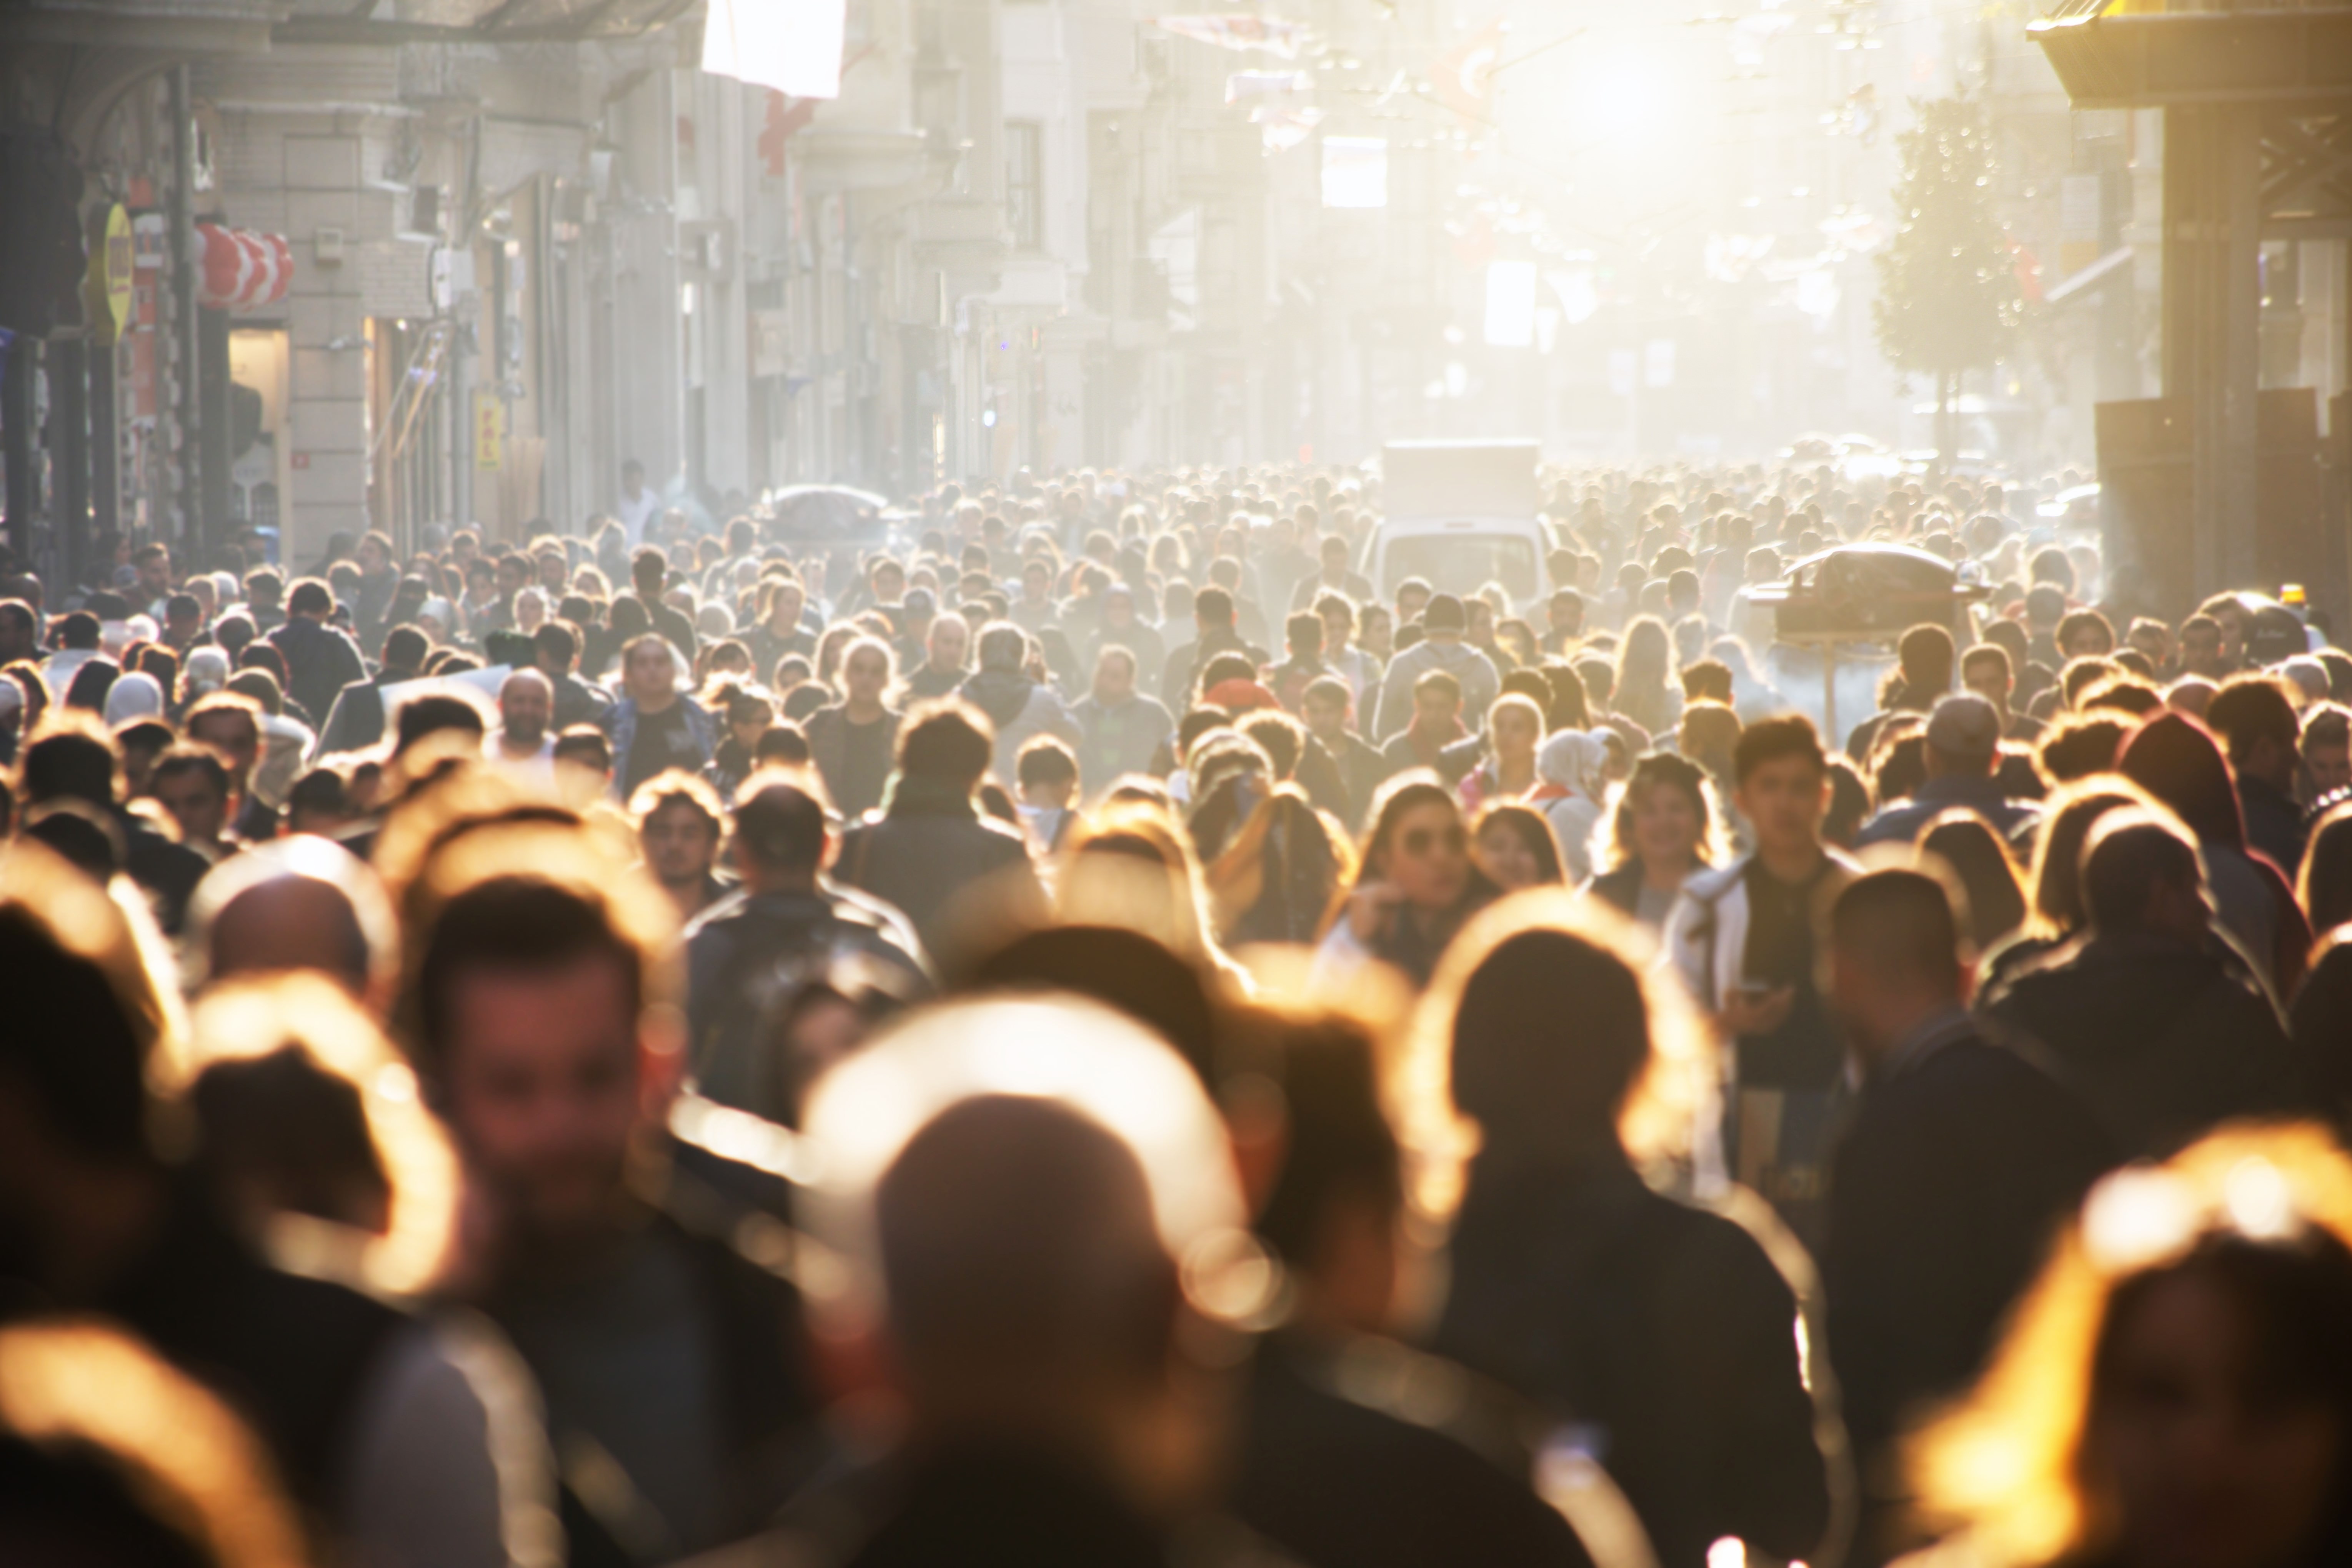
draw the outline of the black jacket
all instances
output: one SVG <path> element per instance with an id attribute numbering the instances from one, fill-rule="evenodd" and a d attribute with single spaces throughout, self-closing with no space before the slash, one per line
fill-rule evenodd
<path id="1" fill-rule="evenodd" d="M 1244 1523 L 1314 1568 L 1445 1568 L 1472 1563 L 1501 1568 L 1586 1568 L 1591 1560 L 1572 1529 L 1530 1487 L 1530 1455 L 1509 1450 L 1508 1409 L 1484 1410 L 1478 1381 L 1456 1366 L 1378 1342 L 1327 1346 L 1280 1334 L 1260 1343 L 1253 1364 L 1247 1420 L 1234 1480 L 1233 1510 Z M 1493 1415 L 1488 1432 L 1465 1432 L 1473 1415 Z"/>
<path id="2" fill-rule="evenodd" d="M 366 670 L 358 647 L 347 632 L 299 615 L 268 637 L 288 662 L 290 687 L 286 694 L 323 722 L 344 687 L 365 679 Z"/>
<path id="3" fill-rule="evenodd" d="M 1031 866 L 1026 843 L 1017 830 L 982 816 L 969 796 L 960 796 L 902 774 L 894 779 L 883 814 L 845 833 L 833 872 L 838 881 L 866 892 L 905 914 L 914 926 L 926 952 L 938 958 L 950 933 L 959 895 L 986 880 L 1013 907 L 1043 908 L 1043 894 Z"/>
<path id="4" fill-rule="evenodd" d="M 750 893 L 720 901 L 697 919 L 687 931 L 689 980 L 689 1066 L 703 1093 L 712 1100 L 774 1120 L 789 1121 L 799 1085 L 772 1041 L 772 1029 L 795 994 L 808 982 L 830 978 L 833 965 L 853 956 L 878 972 L 875 978 L 908 1001 L 929 993 L 930 984 L 918 940 L 903 916 L 861 895 L 821 889 L 801 892 Z"/>
<path id="5" fill-rule="evenodd" d="M 1815 1409 L 1798 1372 L 1795 1296 L 1757 1241 L 1733 1222 L 1653 1193 L 1628 1166 L 1510 1165 L 1485 1153 L 1475 1162 L 1453 1240 L 1453 1285 L 1434 1348 L 1541 1405 L 1556 1422 L 1591 1427 L 1595 1451 L 1647 1528 L 1663 1568 L 1702 1568 L 1711 1543 L 1730 1535 L 1781 1558 L 1810 1558 L 1820 1543 L 1831 1513 L 1827 1466 L 1815 1436 Z"/>
<path id="6" fill-rule="evenodd" d="M 2240 774 L 2237 783 L 2248 847 L 2267 856 L 2292 883 L 2297 873 L 2306 843 L 2303 809 L 2294 797 L 2262 779 Z"/>
<path id="7" fill-rule="evenodd" d="M 2059 948 L 1982 999 L 1989 1035 L 2034 1047 L 2097 1118 L 2119 1158 L 2163 1157 L 2214 1125 L 2231 1117 L 2297 1113 L 2310 1105 L 2276 1011 L 2252 979 L 2237 972 L 2221 952 L 2144 935 L 2093 932 Z"/>
<path id="8" fill-rule="evenodd" d="M 1828 1313 L 1828 1346 L 1868 1499 L 1891 1501 L 1902 1496 L 1892 1450 L 1906 1416 L 1968 1386 L 1992 1344 L 2002 1315 L 2037 1269 L 2049 1235 L 2112 1159 L 2107 1141 L 2087 1109 L 2023 1055 L 1983 1040 L 1968 1014 L 1956 1009 L 1915 1035 L 1867 1082 L 1834 1157 L 1822 1270 Z"/>

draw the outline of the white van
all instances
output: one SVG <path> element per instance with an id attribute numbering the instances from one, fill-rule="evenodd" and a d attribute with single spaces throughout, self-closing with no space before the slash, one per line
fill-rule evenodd
<path id="1" fill-rule="evenodd" d="M 1387 443 L 1381 455 L 1383 519 L 1366 543 L 1361 567 L 1381 602 L 1392 604 L 1398 585 L 1418 576 L 1435 591 L 1465 597 L 1493 582 L 1504 588 L 1517 614 L 1534 614 L 1548 597 L 1550 539 L 1538 513 L 1536 441 L 1412 441 Z"/>

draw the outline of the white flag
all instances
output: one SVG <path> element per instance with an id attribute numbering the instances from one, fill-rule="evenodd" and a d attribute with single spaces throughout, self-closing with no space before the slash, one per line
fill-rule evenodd
<path id="1" fill-rule="evenodd" d="M 845 0 L 709 0 L 701 63 L 704 71 L 772 89 L 793 97 L 828 100 L 839 97 L 845 27 Z"/>

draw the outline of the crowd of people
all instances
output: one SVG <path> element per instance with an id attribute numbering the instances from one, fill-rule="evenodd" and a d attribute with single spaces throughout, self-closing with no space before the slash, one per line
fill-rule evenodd
<path id="1" fill-rule="evenodd" d="M 44 1565 L 423 1568 L 1262 1563 L 1319 1568 L 1718 1568 L 1755 1563 L 2295 1568 L 2352 1560 L 2352 663 L 2293 597 L 2222 594 L 2178 622 L 2116 616 L 2095 545 L 2041 532 L 2030 487 L 1756 467 L 1550 475 L 1545 589 L 1363 576 L 1378 479 L 1289 468 L 1069 475 L 926 493 L 864 539 L 793 536 L 756 509 L 707 527 L 642 491 L 580 531 L 344 538 L 292 574 L 242 534 L 207 563 L 124 542 L 87 584 L 0 572 L 0 1561 Z M 1756 589 L 1826 548 L 1874 541 L 1926 552 L 1984 591 L 1902 634 L 1866 719 L 1825 737 Z"/>

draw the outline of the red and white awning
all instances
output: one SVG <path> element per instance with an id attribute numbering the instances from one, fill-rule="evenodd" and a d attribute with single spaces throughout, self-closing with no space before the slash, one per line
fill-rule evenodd
<path id="1" fill-rule="evenodd" d="M 202 252 L 197 289 L 198 302 L 207 308 L 249 310 L 284 299 L 292 273 L 292 253 L 288 240 L 282 236 L 201 223 L 195 226 Z"/>

